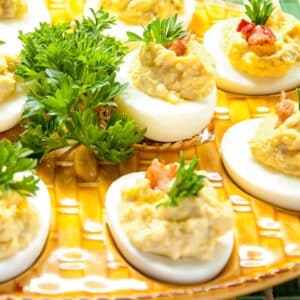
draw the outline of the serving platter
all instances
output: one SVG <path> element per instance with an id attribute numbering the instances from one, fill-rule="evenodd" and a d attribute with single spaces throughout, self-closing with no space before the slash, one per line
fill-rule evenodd
<path id="1" fill-rule="evenodd" d="M 64 149 L 51 154 L 39 166 L 38 173 L 47 186 L 52 200 L 52 223 L 46 247 L 40 257 L 32 267 L 19 277 L 0 285 L 0 299 L 27 299 L 38 298 L 49 299 L 53 298 L 66 299 L 74 298 L 87 299 L 92 298 L 103 299 L 201 299 L 205 300 L 228 299 L 270 287 L 280 283 L 300 276 L 300 221 L 298 213 L 281 209 L 248 195 L 239 188 L 226 173 L 221 161 L 220 150 L 221 139 L 227 128 L 240 121 L 252 118 L 262 117 L 275 112 L 275 104 L 280 96 L 249 97 L 229 94 L 218 90 L 218 100 L 214 118 L 208 128 L 193 140 L 174 144 L 143 143 L 135 146 L 136 155 L 122 164 L 109 164 L 98 161 L 82 146 L 72 149 Z M 208 171 L 208 177 L 216 188 L 220 199 L 231 202 L 236 216 L 235 243 L 234 250 L 229 262 L 221 274 L 213 280 L 202 284 L 188 285 L 172 285 L 153 280 L 140 273 L 127 263 L 118 250 L 111 237 L 104 218 L 105 209 L 104 205 L 105 193 L 111 182 L 120 176 L 131 172 L 144 170 L 156 156 L 168 163 L 179 159 L 180 151 L 184 152 L 186 159 L 199 158 L 201 167 Z M 240 13 L 239 7 L 219 1 L 208 1 L 205 5 L 200 3 L 193 22 L 202 22 L 204 28 L 217 21 Z M 65 19 L 70 18 L 71 4 L 56 0 L 48 4 L 54 18 L 65 13 Z M 17 127 L 3 134 L 0 137 L 15 138 L 21 130 Z M 296 100 L 296 92 L 288 92 L 289 97 Z"/>

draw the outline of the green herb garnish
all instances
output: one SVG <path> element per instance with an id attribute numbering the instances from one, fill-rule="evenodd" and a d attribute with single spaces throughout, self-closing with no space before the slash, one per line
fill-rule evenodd
<path id="1" fill-rule="evenodd" d="M 196 196 L 198 193 L 205 185 L 204 181 L 206 177 L 204 175 L 200 175 L 195 172 L 197 166 L 199 161 L 195 158 L 191 161 L 189 165 L 185 165 L 184 157 L 181 153 L 180 160 L 180 164 L 178 169 L 176 178 L 171 188 L 168 193 L 170 200 L 159 204 L 158 207 L 162 206 L 166 207 L 169 206 L 174 207 L 178 206 L 179 202 L 185 198 L 191 196 Z"/>
<path id="2" fill-rule="evenodd" d="M 124 92 L 126 86 L 116 82 L 116 73 L 127 52 L 127 48 L 114 38 L 103 34 L 103 30 L 108 28 L 116 21 L 105 12 L 101 10 L 93 13 L 91 18 L 85 18 L 72 24 L 66 23 L 55 25 L 41 24 L 40 28 L 31 33 L 20 33 L 19 37 L 23 44 L 23 49 L 20 56 L 21 62 L 17 67 L 16 74 L 29 83 L 30 87 L 23 116 L 27 120 L 21 124 L 26 129 L 20 138 L 23 145 L 33 150 L 35 157 L 41 158 L 49 152 L 63 147 L 83 144 L 100 159 L 115 162 L 123 161 L 133 154 L 132 144 L 139 142 L 143 137 L 144 131 L 138 131 L 135 122 L 114 111 L 117 105 L 113 98 Z"/>
<path id="3" fill-rule="evenodd" d="M 257 25 L 265 25 L 268 19 L 272 13 L 274 9 L 274 7 L 271 0 L 248 0 L 249 4 L 245 4 L 246 14 L 250 19 L 252 23 L 256 24 Z"/>
<path id="4" fill-rule="evenodd" d="M 5 43 L 5 42 L 1 40 L 0 41 L 0 45 L 6 44 Z"/>
<path id="5" fill-rule="evenodd" d="M 20 142 L 13 144 L 5 139 L 0 141 L 0 196 L 10 191 L 14 191 L 24 196 L 29 196 L 34 195 L 38 188 L 37 186 L 38 180 L 33 175 L 23 176 L 19 179 L 15 178 L 16 173 L 22 172 L 31 171 L 36 167 L 37 161 L 27 157 L 33 153 L 30 149 L 23 148 Z"/>
<path id="6" fill-rule="evenodd" d="M 298 108 L 300 111 L 300 88 L 298 88 L 296 89 L 298 101 Z"/>
<path id="7" fill-rule="evenodd" d="M 177 15 L 172 16 L 172 17 L 164 19 L 156 19 L 146 26 L 145 25 L 143 35 L 142 37 L 132 32 L 127 32 L 128 40 L 130 42 L 143 42 L 148 43 L 167 44 L 177 40 L 182 37 L 186 34 L 183 23 L 177 21 Z"/>

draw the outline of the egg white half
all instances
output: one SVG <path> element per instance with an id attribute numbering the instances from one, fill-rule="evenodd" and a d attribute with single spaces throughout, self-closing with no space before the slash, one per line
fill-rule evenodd
<path id="1" fill-rule="evenodd" d="M 145 172 L 138 172 L 125 175 L 114 181 L 107 191 L 106 198 L 106 219 L 115 242 L 121 252 L 128 261 L 131 264 L 143 273 L 156 279 L 172 283 L 181 284 L 192 284 L 210 280 L 223 270 L 231 255 L 234 242 L 233 233 L 229 232 L 220 238 L 218 240 L 211 259 L 206 261 L 201 261 L 194 259 L 189 259 L 173 260 L 165 257 L 144 252 L 133 246 L 129 240 L 120 223 L 118 212 L 119 206 L 121 200 L 121 191 L 122 187 L 127 187 L 134 186 L 137 179 L 145 178 Z"/>
<path id="2" fill-rule="evenodd" d="M 300 64 L 296 64 L 290 69 L 288 73 L 283 76 L 278 78 L 262 77 L 257 77 L 248 75 L 235 69 L 222 47 L 224 36 L 224 31 L 227 25 L 231 24 L 232 28 L 236 28 L 239 21 L 239 19 L 230 19 L 217 23 L 208 30 L 204 37 L 204 46 L 209 53 L 213 56 L 216 64 L 216 79 L 218 88 L 229 92 L 250 95 L 257 95 L 272 94 L 280 92 L 282 90 L 290 90 L 300 86 Z"/>
<path id="3" fill-rule="evenodd" d="M 24 107 L 26 100 L 26 95 L 23 90 L 21 90 L 17 88 L 17 89 L 14 94 L 2 102 L 0 102 L 0 132 L 6 131 L 7 130 L 13 127 L 18 124 L 21 120 Z"/>
<path id="4" fill-rule="evenodd" d="M 161 142 L 173 142 L 191 138 L 197 134 L 207 126 L 213 116 L 215 106 L 217 97 L 215 88 L 209 95 L 198 101 L 186 101 L 182 103 L 174 105 L 158 98 L 153 97 L 135 88 L 132 79 L 128 76 L 131 63 L 135 56 L 138 55 L 138 49 L 125 57 L 124 62 L 117 75 L 117 81 L 124 83 L 128 82 L 128 87 L 125 93 L 117 98 L 116 101 L 120 109 L 128 116 L 136 121 L 137 125 L 141 128 L 147 128 L 145 136 L 150 139 Z"/>
<path id="5" fill-rule="evenodd" d="M 22 48 L 22 42 L 18 39 L 19 31 L 22 31 L 26 33 L 34 30 L 38 26 L 40 22 L 50 22 L 51 20 L 50 15 L 44 0 L 27 0 L 28 6 L 28 10 L 23 19 L 16 19 L 0 20 L 0 40 L 5 42 L 5 44 L 0 46 L 0 53 L 12 55 L 18 55 Z"/>
<path id="6" fill-rule="evenodd" d="M 129 25 L 121 21 L 117 20 L 115 25 L 111 28 L 105 31 L 106 34 L 113 36 L 123 41 L 127 41 L 127 31 L 133 32 L 139 35 L 142 35 L 144 30 L 142 25 L 138 26 L 139 25 Z M 191 22 L 194 13 L 195 7 L 195 0 L 184 0 L 184 14 L 178 16 L 178 20 L 184 24 L 185 28 L 187 28 Z M 85 5 L 84 12 L 84 16 L 91 16 L 91 12 L 90 9 L 94 9 L 96 12 L 101 6 L 101 0 L 87 0 Z"/>
<path id="7" fill-rule="evenodd" d="M 300 211 L 300 178 L 286 175 L 278 171 L 274 171 L 262 165 L 254 160 L 252 153 L 248 144 L 249 140 L 253 137 L 262 119 L 253 119 L 238 123 L 228 129 L 224 135 L 221 146 L 222 158 L 227 171 L 235 182 L 248 193 L 258 198 L 287 209 L 296 210 Z"/>
<path id="8" fill-rule="evenodd" d="M 51 219 L 51 204 L 50 199 L 47 188 L 43 182 L 39 181 L 38 185 L 39 189 L 35 196 L 28 198 L 30 204 L 34 206 L 38 210 L 40 226 L 36 235 L 32 241 L 27 247 L 21 250 L 13 256 L 0 260 L 0 283 L 10 280 L 14 278 L 24 272 L 28 269 L 33 265 L 40 255 L 43 249 L 47 239 L 49 231 Z"/>

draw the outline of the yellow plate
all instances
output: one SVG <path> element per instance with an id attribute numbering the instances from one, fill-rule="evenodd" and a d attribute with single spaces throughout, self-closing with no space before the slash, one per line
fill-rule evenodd
<path id="1" fill-rule="evenodd" d="M 27 298 L 36 298 L 97 297 L 97 299 L 156 299 L 160 300 L 169 299 L 227 299 L 257 291 L 300 276 L 300 228 L 299 215 L 279 209 L 252 197 L 243 192 L 232 182 L 223 169 L 219 153 L 219 147 L 222 136 L 226 129 L 238 121 L 255 117 L 262 117 L 273 112 L 278 96 L 262 97 L 247 97 L 232 95 L 219 91 L 216 112 L 209 130 L 205 131 L 196 142 L 173 145 L 167 147 L 153 146 L 136 146 L 136 156 L 120 165 L 106 164 L 97 161 L 81 146 L 75 149 L 56 152 L 43 161 L 39 168 L 39 174 L 47 185 L 52 199 L 52 226 L 47 245 L 42 255 L 33 267 L 21 276 L 0 286 L 1 299 L 14 297 Z M 106 227 L 104 217 L 104 199 L 107 188 L 113 180 L 126 173 L 145 169 L 155 156 L 168 162 L 178 160 L 182 147 L 186 158 L 199 157 L 202 167 L 208 171 L 222 201 L 229 199 L 233 206 L 237 221 L 235 233 L 235 248 L 229 263 L 220 275 L 212 281 L 203 284 L 188 286 L 179 286 L 160 283 L 144 276 L 127 264 L 116 248 Z M 228 16 L 232 9 L 214 2 L 200 7 L 197 13 L 202 17 L 195 20 L 211 21 Z M 62 14 L 66 19 L 71 17 L 65 13 L 67 6 L 63 5 L 55 10 L 58 15 Z M 15 128 L 0 137 L 15 137 L 19 130 Z M 295 100 L 296 96 L 293 91 L 289 96 Z"/>

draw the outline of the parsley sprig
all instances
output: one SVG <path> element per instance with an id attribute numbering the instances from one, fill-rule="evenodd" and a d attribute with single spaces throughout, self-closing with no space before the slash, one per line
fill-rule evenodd
<path id="1" fill-rule="evenodd" d="M 168 194 L 170 200 L 159 204 L 159 208 L 161 206 L 167 207 L 169 206 L 174 207 L 178 206 L 179 202 L 185 198 L 191 196 L 196 196 L 200 190 L 205 186 L 205 181 L 206 176 L 195 173 L 195 171 L 199 161 L 195 158 L 191 161 L 189 165 L 185 165 L 184 157 L 181 153 L 180 162 L 176 178 L 171 188 L 167 194 Z"/>
<path id="2" fill-rule="evenodd" d="M 0 141 L 0 195 L 5 194 L 10 191 L 14 191 L 24 196 L 29 196 L 34 195 L 38 188 L 37 185 L 38 179 L 31 175 L 21 177 L 21 179 L 16 179 L 15 175 L 20 172 L 31 171 L 36 167 L 37 161 L 31 158 L 27 157 L 33 153 L 30 149 L 23 148 L 20 142 L 13 144 L 9 141 L 5 139 Z"/>
<path id="3" fill-rule="evenodd" d="M 267 21 L 272 13 L 274 9 L 274 7 L 271 0 L 248 0 L 249 4 L 245 4 L 246 14 L 250 19 L 252 23 L 253 23 L 257 25 L 265 25 Z"/>
<path id="4" fill-rule="evenodd" d="M 300 88 L 298 88 L 296 89 L 298 101 L 298 108 L 300 111 Z"/>
<path id="5" fill-rule="evenodd" d="M 187 33 L 184 29 L 184 26 L 182 22 L 178 22 L 177 15 L 172 16 L 172 17 L 164 19 L 156 19 L 146 26 L 144 26 L 144 31 L 142 37 L 132 32 L 127 32 L 128 40 L 130 42 L 140 42 L 151 43 L 164 44 L 168 44 L 182 37 Z"/>
<path id="6" fill-rule="evenodd" d="M 111 115 L 104 117 L 106 111 L 110 111 L 117 106 L 113 98 L 124 92 L 126 85 L 118 83 L 115 78 L 117 70 L 127 52 L 127 48 L 114 38 L 103 34 L 103 30 L 108 28 L 116 21 L 101 9 L 98 13 L 93 11 L 92 17 L 85 18 L 72 24 L 66 23 L 52 25 L 44 23 L 32 33 L 20 33 L 19 37 L 23 44 L 23 49 L 20 56 L 22 61 L 17 67 L 16 74 L 31 85 L 28 95 L 23 116 L 26 121 L 21 125 L 26 129 L 20 138 L 23 145 L 33 150 L 35 157 L 40 158 L 53 150 L 68 146 L 83 144 L 99 158 L 112 162 L 119 162 L 126 159 L 133 154 L 131 145 L 140 141 L 143 137 L 144 131 L 137 130 L 136 124 L 115 111 Z"/>

